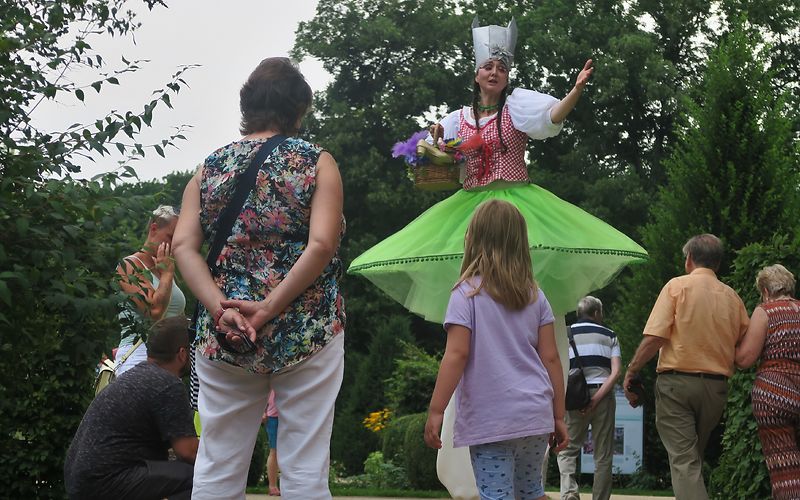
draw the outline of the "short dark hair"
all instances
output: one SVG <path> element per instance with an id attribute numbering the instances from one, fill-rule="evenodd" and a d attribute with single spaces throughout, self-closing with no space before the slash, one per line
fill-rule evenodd
<path id="1" fill-rule="evenodd" d="M 311 89 L 301 72 L 288 58 L 282 57 L 266 58 L 256 67 L 240 90 L 240 103 L 241 119 L 240 132 L 244 135 L 275 129 L 283 134 L 292 135 L 298 133 L 298 123 L 311 106 L 313 95 Z"/>
<path id="2" fill-rule="evenodd" d="M 702 234 L 694 236 L 687 241 L 683 248 L 683 253 L 685 257 L 690 256 L 695 265 L 701 267 L 708 268 L 716 272 L 719 268 L 724 251 L 723 244 L 719 238 L 712 234 Z"/>
<path id="3" fill-rule="evenodd" d="M 146 344 L 148 357 L 152 358 L 160 362 L 168 363 L 173 360 L 181 347 L 188 348 L 191 339 L 188 328 L 189 324 L 188 318 L 182 315 L 179 315 L 159 320 L 151 326 Z"/>

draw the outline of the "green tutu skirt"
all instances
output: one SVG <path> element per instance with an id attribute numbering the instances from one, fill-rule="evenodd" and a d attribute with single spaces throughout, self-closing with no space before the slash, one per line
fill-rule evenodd
<path id="1" fill-rule="evenodd" d="M 647 260 L 647 252 L 630 238 L 606 223 L 534 184 L 496 183 L 480 190 L 460 191 L 431 207 L 401 230 L 364 252 L 351 263 L 347 272 L 363 276 L 410 311 L 432 322 L 443 322 L 452 287 L 459 278 L 463 255 L 465 233 L 475 208 L 485 200 L 498 199 L 512 203 L 521 211 L 527 223 L 529 243 L 535 278 L 547 297 L 555 314 L 563 315 L 573 310 L 581 297 L 608 284 L 626 265 Z"/>

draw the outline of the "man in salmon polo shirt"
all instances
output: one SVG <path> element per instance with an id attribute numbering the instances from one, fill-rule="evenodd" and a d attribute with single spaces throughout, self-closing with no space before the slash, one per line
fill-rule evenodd
<path id="1" fill-rule="evenodd" d="M 669 456 L 672 485 L 677 500 L 707 500 L 708 496 L 702 475 L 703 456 L 711 431 L 719 422 L 727 400 L 728 378 L 733 374 L 735 347 L 747 329 L 749 319 L 743 302 L 733 289 L 719 281 L 716 275 L 723 253 L 723 244 L 715 235 L 703 234 L 692 237 L 683 247 L 686 274 L 672 279 L 661 290 L 643 332 L 644 337 L 627 369 L 623 385 L 628 401 L 634 406 L 639 405 L 638 396 L 630 390 L 632 380 L 655 354 L 659 352 L 655 389 L 656 399 L 656 427 Z"/>

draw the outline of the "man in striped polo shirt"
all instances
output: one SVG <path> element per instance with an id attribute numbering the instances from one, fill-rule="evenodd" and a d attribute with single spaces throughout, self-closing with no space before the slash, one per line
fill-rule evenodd
<path id="1" fill-rule="evenodd" d="M 579 500 L 578 485 L 576 479 L 576 463 L 590 424 L 592 429 L 593 453 L 595 468 L 592 493 L 593 500 L 608 500 L 611 494 L 613 447 L 616 403 L 614 387 L 621 371 L 621 353 L 616 334 L 603 325 L 602 301 L 592 296 L 586 296 L 579 301 L 577 307 L 578 320 L 570 328 L 569 333 L 573 338 L 583 365 L 591 396 L 590 404 L 582 410 L 568 411 L 566 417 L 570 441 L 569 446 L 558 455 L 561 500 Z M 574 350 L 569 347 L 570 368 L 577 367 Z"/>

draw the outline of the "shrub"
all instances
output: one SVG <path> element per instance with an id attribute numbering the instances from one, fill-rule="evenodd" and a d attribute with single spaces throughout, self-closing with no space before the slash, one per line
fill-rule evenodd
<path id="1" fill-rule="evenodd" d="M 164 154 L 164 146 L 172 145 L 174 136 L 151 146 L 140 143 L 140 130 L 150 127 L 154 109 L 170 106 L 170 97 L 185 85 L 179 69 L 166 89 L 157 90 L 141 112 L 112 111 L 87 124 L 75 124 L 65 130 L 43 131 L 31 116 L 40 103 L 54 99 L 71 104 L 88 98 L 84 89 L 91 87 L 97 92 L 110 85 L 120 84 L 121 74 L 136 71 L 138 64 L 124 59 L 119 69 L 109 69 L 91 45 L 97 35 L 126 36 L 140 25 L 122 0 L 74 0 L 68 1 L 22 0 L 2 3 L 0 59 L 0 107 L 0 277 L 0 441 L 0 476 L 3 482 L 2 498 L 63 498 L 64 456 L 91 398 L 95 369 L 103 351 L 109 354 L 112 341 L 118 341 L 119 325 L 115 308 L 116 297 L 109 283 L 118 258 L 130 249 L 127 231 L 132 220 L 140 220 L 149 204 L 139 196 L 119 198 L 112 189 L 121 178 L 136 175 L 130 165 L 88 181 L 73 178 L 80 170 L 77 158 L 106 156 L 114 148 L 129 160 L 143 157 L 145 149 Z M 144 0 L 150 9 L 161 0 Z M 72 69 L 89 70 L 77 76 Z"/>
<path id="2" fill-rule="evenodd" d="M 396 465 L 391 461 L 385 461 L 383 453 L 378 450 L 369 454 L 364 464 L 364 470 L 367 480 L 368 487 L 384 489 L 408 489 L 408 482 L 406 472 L 404 468 Z"/>
<path id="3" fill-rule="evenodd" d="M 412 343 L 401 341 L 402 353 L 395 362 L 395 366 L 391 376 L 385 382 L 385 392 L 389 407 L 398 414 L 411 414 L 426 411 L 434 388 L 439 366 L 439 360 L 434 356 L 429 354 L 422 348 Z"/>
<path id="4" fill-rule="evenodd" d="M 436 467 L 437 451 L 428 447 L 424 442 L 423 436 L 427 416 L 426 412 L 408 416 L 408 421 L 403 443 L 405 466 L 411 488 L 427 490 L 444 488 L 438 480 Z"/>
<path id="5" fill-rule="evenodd" d="M 376 324 L 367 355 L 355 352 L 348 354 L 345 361 L 345 377 L 351 378 L 343 383 L 343 387 L 338 399 L 331 446 L 332 457 L 344 465 L 349 474 L 359 473 L 368 454 L 381 448 L 378 435 L 364 427 L 364 417 L 377 408 L 384 408 L 386 404 L 382 382 L 387 376 L 391 360 L 397 357 L 401 349 L 399 341 L 410 337 L 408 318 L 392 315 L 381 319 L 380 323 Z"/>
<path id="6" fill-rule="evenodd" d="M 382 449 L 383 455 L 387 460 L 396 463 L 404 463 L 404 457 L 403 448 L 406 432 L 410 423 L 414 421 L 416 415 L 405 415 L 405 416 L 393 418 L 382 432 Z"/>

